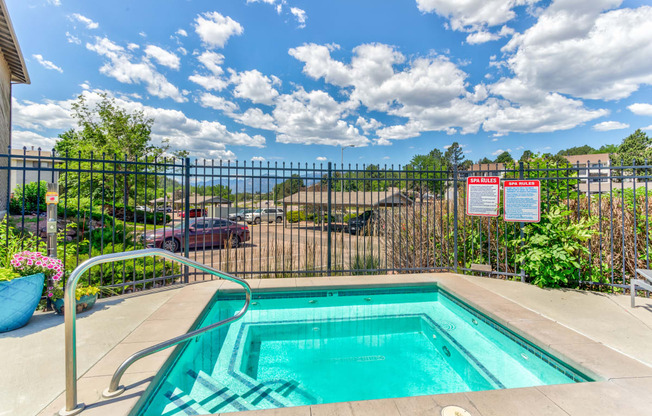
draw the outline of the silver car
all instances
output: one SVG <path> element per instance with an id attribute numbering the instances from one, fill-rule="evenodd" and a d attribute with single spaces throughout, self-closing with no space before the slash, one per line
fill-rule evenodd
<path id="1" fill-rule="evenodd" d="M 259 224 L 264 221 L 269 222 L 276 222 L 278 223 L 283 222 L 284 217 L 284 213 L 282 209 L 278 208 L 262 208 L 246 214 L 244 215 L 244 219 L 247 223 L 252 224 Z"/>

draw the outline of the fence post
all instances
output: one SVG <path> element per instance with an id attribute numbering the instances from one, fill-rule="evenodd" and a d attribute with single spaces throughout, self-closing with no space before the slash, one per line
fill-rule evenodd
<path id="1" fill-rule="evenodd" d="M 184 200 L 184 256 L 189 259 L 189 244 L 190 210 L 189 206 L 190 200 L 190 158 L 186 157 L 184 161 L 184 183 L 185 189 L 183 202 Z M 187 283 L 189 282 L 189 268 L 186 264 L 184 267 L 184 282 Z M 174 195 L 173 197 L 173 206 L 174 204 Z"/>
<path id="2" fill-rule="evenodd" d="M 456 161 L 453 166 L 453 210 L 454 232 L 454 272 L 458 272 L 458 166 Z"/>
<path id="3" fill-rule="evenodd" d="M 332 162 L 328 162 L 327 183 L 328 194 L 327 195 L 327 276 L 331 276 L 332 267 L 331 250 L 332 239 L 331 232 L 331 218 L 332 200 L 331 196 L 332 190 Z"/>
<path id="4" fill-rule="evenodd" d="M 522 252 L 524 241 L 524 235 L 523 228 L 524 224 L 521 220 L 521 222 L 519 222 L 520 240 L 520 248 L 521 252 Z M 523 161 L 519 161 L 519 179 L 523 180 L 524 178 L 524 163 Z M 520 272 L 521 282 L 525 282 L 525 276 L 523 268 L 523 261 L 521 261 L 520 268 Z"/>

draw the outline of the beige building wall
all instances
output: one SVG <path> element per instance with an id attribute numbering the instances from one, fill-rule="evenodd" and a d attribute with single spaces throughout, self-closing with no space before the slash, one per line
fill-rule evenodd
<path id="1" fill-rule="evenodd" d="M 1 53 L 0 55 L 0 154 L 7 154 L 10 142 L 11 130 L 11 75 L 10 68 Z M 0 212 L 5 211 L 6 207 L 8 183 L 8 170 L 0 170 Z M 7 167 L 7 158 L 0 158 L 0 166 Z"/>

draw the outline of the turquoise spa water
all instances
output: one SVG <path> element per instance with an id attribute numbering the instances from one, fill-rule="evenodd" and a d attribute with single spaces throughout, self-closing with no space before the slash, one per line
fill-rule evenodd
<path id="1" fill-rule="evenodd" d="M 431 287 L 375 290 L 339 290 L 258 294 L 244 318 L 228 327 L 205 334 L 187 344 L 183 351 L 165 371 L 165 375 L 149 396 L 138 414 L 167 416 L 221 413 L 288 406 L 533 386 L 588 381 L 586 377 L 523 340 L 440 289 Z M 211 306 L 202 325 L 232 316 L 242 305 L 243 297 L 223 295 Z"/>

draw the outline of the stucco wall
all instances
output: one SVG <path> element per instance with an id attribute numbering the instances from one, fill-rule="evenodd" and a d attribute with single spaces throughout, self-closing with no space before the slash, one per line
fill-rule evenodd
<path id="1" fill-rule="evenodd" d="M 11 93 L 10 70 L 1 53 L 0 55 L 0 154 L 7 154 L 9 144 L 11 135 Z M 0 170 L 0 212 L 5 211 L 6 207 L 6 201 L 8 182 L 8 170 Z M 7 158 L 0 158 L 0 166 L 7 166 Z"/>

